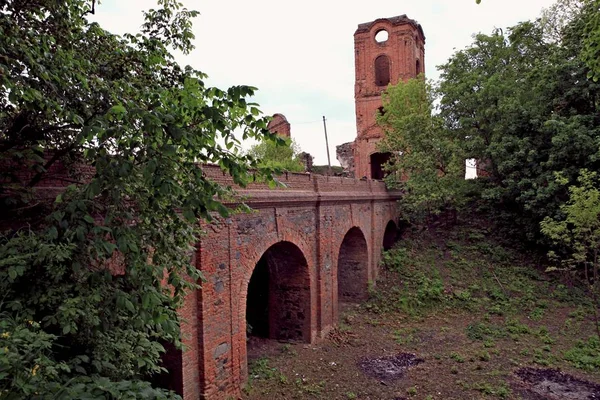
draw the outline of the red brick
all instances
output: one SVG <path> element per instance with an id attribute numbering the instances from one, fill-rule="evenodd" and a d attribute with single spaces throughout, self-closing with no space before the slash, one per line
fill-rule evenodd
<path id="1" fill-rule="evenodd" d="M 399 218 L 396 202 L 400 194 L 387 192 L 382 182 L 336 177 L 314 176 L 307 174 L 289 174 L 278 179 L 286 185 L 270 191 L 261 184 L 253 184 L 240 192 L 255 212 L 247 214 L 238 214 L 203 227 L 207 233 L 199 244 L 195 262 L 202 271 L 206 279 L 199 292 L 189 295 L 196 300 L 188 301 L 180 313 L 187 322 L 184 329 L 188 350 L 183 354 L 184 398 L 222 399 L 240 394 L 240 389 L 247 380 L 246 307 L 248 283 L 258 262 L 269 249 L 276 249 L 274 256 L 300 260 L 292 277 L 286 279 L 272 275 L 279 283 L 295 290 L 294 304 L 287 310 L 284 301 L 279 301 L 274 313 L 307 311 L 301 339 L 312 344 L 323 339 L 338 322 L 338 261 L 351 265 L 359 278 L 355 287 L 364 295 L 370 282 L 375 282 L 387 224 Z M 204 166 L 205 174 L 228 181 L 212 166 Z M 339 253 L 352 248 L 358 242 L 365 243 L 363 248 L 346 255 Z M 273 324 L 275 331 L 279 326 L 276 320 Z M 196 308 L 187 306 L 195 302 Z M 271 336 L 277 336 L 278 332 L 271 332 Z"/>
<path id="2" fill-rule="evenodd" d="M 383 136 L 383 132 L 376 122 L 376 117 L 382 104 L 381 95 L 387 86 L 387 82 L 378 82 L 376 71 L 377 61 L 386 56 L 389 61 L 389 74 L 390 84 L 396 84 L 401 80 L 405 81 L 416 76 L 424 71 L 425 59 L 424 51 L 425 39 L 422 27 L 415 21 L 410 19 L 405 15 L 395 17 L 383 18 L 359 25 L 354 35 L 355 49 L 355 99 L 357 131 L 357 136 L 354 147 L 354 176 L 376 178 L 372 173 L 371 156 L 379 151 L 377 147 Z M 386 42 L 377 42 L 375 38 L 379 31 L 385 31 L 389 34 Z"/>

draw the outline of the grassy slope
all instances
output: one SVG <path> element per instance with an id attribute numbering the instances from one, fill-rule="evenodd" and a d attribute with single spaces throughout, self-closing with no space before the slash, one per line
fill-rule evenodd
<path id="1" fill-rule="evenodd" d="M 259 399 L 317 398 L 330 399 L 438 399 L 531 398 L 525 387 L 513 374 L 520 367 L 558 368 L 581 378 L 600 383 L 600 344 L 596 338 L 588 301 L 580 291 L 542 273 L 529 255 L 511 249 L 487 229 L 472 225 L 462 225 L 449 228 L 407 233 L 397 247 L 386 254 L 376 290 L 372 291 L 370 300 L 364 304 L 345 308 L 339 327 L 326 342 L 313 346 L 294 344 L 273 344 L 280 349 L 250 366 L 251 379 L 246 389 L 246 398 Z M 382 382 L 364 375 L 356 364 L 364 357 L 393 355 L 402 352 L 413 353 L 426 361 L 408 370 L 406 376 L 396 381 Z"/>

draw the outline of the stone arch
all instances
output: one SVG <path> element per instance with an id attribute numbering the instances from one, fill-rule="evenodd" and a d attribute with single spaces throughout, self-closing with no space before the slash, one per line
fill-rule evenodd
<path id="1" fill-rule="evenodd" d="M 383 239 L 383 250 L 390 250 L 397 241 L 399 237 L 399 232 L 397 224 L 391 219 L 387 224 L 385 228 Z"/>
<path id="2" fill-rule="evenodd" d="M 310 275 L 307 261 L 301 249 L 293 243 L 285 241 L 281 241 L 272 245 L 264 252 L 254 268 L 247 282 L 246 301 L 244 307 L 244 324 L 248 335 L 272 339 L 310 342 L 311 324 L 310 318 L 311 313 Z"/>
<path id="3" fill-rule="evenodd" d="M 386 86 L 391 82 L 390 60 L 387 55 L 381 55 L 376 58 L 374 63 L 375 75 L 375 82 L 377 86 Z"/>
<path id="4" fill-rule="evenodd" d="M 338 301 L 343 302 L 358 302 L 367 298 L 368 294 L 368 281 L 369 283 L 368 266 L 369 256 L 367 242 L 365 236 L 359 227 L 352 227 L 345 235 L 340 247 L 337 265 L 337 281 Z"/>

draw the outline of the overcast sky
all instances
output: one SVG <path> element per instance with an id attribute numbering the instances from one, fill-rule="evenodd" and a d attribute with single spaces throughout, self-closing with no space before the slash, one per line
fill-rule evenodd
<path id="1" fill-rule="evenodd" d="M 358 24 L 380 18 L 404 14 L 422 24 L 426 38 L 425 51 L 426 74 L 428 78 L 438 79 L 436 66 L 444 63 L 456 51 L 470 45 L 474 32 L 490 33 L 495 27 L 506 28 L 522 21 L 537 18 L 542 9 L 550 6 L 555 0 L 484 0 L 477 6 L 474 0 L 407 0 L 347 1 L 307 0 L 290 2 L 278 0 L 224 0 L 202 1 L 182 0 L 188 8 L 198 10 L 201 14 L 195 21 L 194 29 L 196 50 L 188 56 L 179 58 L 181 62 L 209 74 L 208 84 L 222 88 L 239 84 L 251 85 L 259 88 L 255 101 L 259 103 L 264 114 L 283 113 L 292 125 L 292 136 L 303 150 L 315 155 L 315 164 L 327 164 L 322 116 L 326 116 L 332 165 L 340 165 L 335 158 L 335 145 L 355 140 L 353 34 Z M 142 22 L 141 10 L 155 7 L 154 0 L 102 0 L 94 18 L 106 29 L 114 33 L 137 32 Z"/>

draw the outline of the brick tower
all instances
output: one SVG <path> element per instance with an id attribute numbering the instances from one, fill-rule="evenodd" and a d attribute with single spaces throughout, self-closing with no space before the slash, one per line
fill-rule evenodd
<path id="1" fill-rule="evenodd" d="M 405 81 L 424 72 L 424 50 L 425 38 L 421 25 L 404 15 L 388 18 L 381 18 L 371 22 L 360 24 L 354 34 L 355 50 L 355 100 L 357 131 L 357 137 L 354 145 L 355 177 L 360 178 L 364 176 L 375 179 L 382 179 L 384 175 L 382 165 L 388 161 L 390 154 L 378 152 L 377 144 L 382 138 L 383 132 L 376 122 L 377 113 L 383 112 L 381 94 L 389 84 L 396 84 L 401 80 Z"/>
<path id="2" fill-rule="evenodd" d="M 273 116 L 270 122 L 268 123 L 267 128 L 271 133 L 277 134 L 284 138 L 291 138 L 291 125 L 283 114 L 277 113 L 273 115 Z"/>

